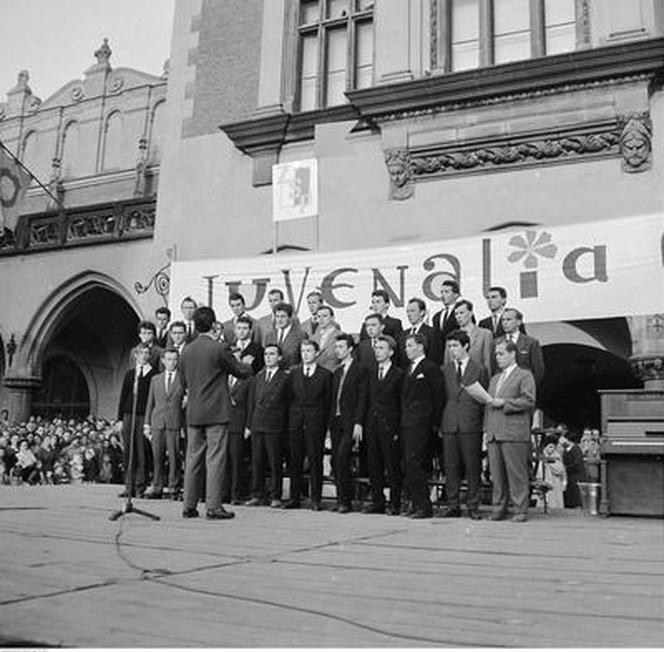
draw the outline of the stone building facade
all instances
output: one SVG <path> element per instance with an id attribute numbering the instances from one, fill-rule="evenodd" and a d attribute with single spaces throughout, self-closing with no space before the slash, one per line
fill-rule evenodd
<path id="1" fill-rule="evenodd" d="M 112 68 L 109 42 L 105 39 L 82 79 L 71 81 L 44 101 L 31 92 L 28 71 L 19 72 L 17 83 L 0 106 L 0 140 L 31 172 L 42 186 L 32 179 L 17 226 L 4 234 L 0 247 L 0 301 L 3 307 L 0 323 L 0 340 L 2 344 L 0 406 L 9 411 L 11 419 L 21 419 L 32 412 L 112 415 L 139 318 L 151 315 L 156 305 L 163 305 L 163 297 L 151 292 L 137 292 L 150 282 L 153 272 L 168 263 L 166 252 L 157 252 L 152 248 L 165 113 L 166 75 L 158 76 L 127 68 Z"/>
<path id="2" fill-rule="evenodd" d="M 157 242 L 177 242 L 180 261 L 259 256 L 273 248 L 271 168 L 274 163 L 317 158 L 319 174 L 319 219 L 284 222 L 279 226 L 279 248 L 354 254 L 352 250 L 423 243 L 535 227 L 559 227 L 664 212 L 664 94 L 660 88 L 664 65 L 664 9 L 656 0 L 617 1 L 579 0 L 231 0 L 221 5 L 203 0 L 179 0 L 176 10 L 168 94 L 169 152 L 162 162 Z M 529 323 L 529 331 L 543 342 L 548 371 L 543 403 L 551 418 L 598 424 L 597 387 L 633 387 L 660 382 L 664 337 L 661 314 L 617 315 L 613 309 L 603 318 Z M 662 289 L 661 268 L 653 271 L 654 292 Z M 480 317 L 486 314 L 482 295 L 472 297 Z M 214 308 L 226 315 L 223 296 Z M 528 320 L 528 307 L 516 301 Z"/>

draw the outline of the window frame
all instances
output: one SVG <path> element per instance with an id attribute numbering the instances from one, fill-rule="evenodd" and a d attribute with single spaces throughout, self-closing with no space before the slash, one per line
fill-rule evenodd
<path id="1" fill-rule="evenodd" d="M 431 54 L 431 68 L 437 72 L 449 73 L 458 72 L 452 69 L 452 12 L 453 0 L 431 0 L 431 37 L 432 41 Z M 479 0 L 479 63 L 476 69 L 501 65 L 495 63 L 495 16 L 494 5 L 497 0 Z M 546 31 L 545 0 L 529 0 L 530 18 L 530 57 L 520 61 L 547 56 L 546 49 Z M 575 51 L 590 47 L 590 33 L 584 18 L 588 15 L 589 0 L 575 0 L 575 18 L 576 36 Z"/>
<path id="2" fill-rule="evenodd" d="M 296 0 L 295 28 L 297 45 L 294 103 L 295 111 L 304 112 L 326 109 L 337 106 L 343 106 L 343 104 L 327 104 L 327 98 L 328 86 L 327 81 L 328 73 L 328 35 L 330 31 L 344 27 L 346 34 L 346 46 L 345 91 L 355 89 L 357 73 L 356 57 L 357 53 L 357 29 L 359 24 L 368 23 L 374 26 L 374 13 L 375 1 L 368 9 L 354 11 L 356 0 L 348 0 L 348 6 L 350 10 L 346 16 L 331 18 L 326 18 L 328 6 L 333 0 L 318 0 L 319 10 L 318 21 L 305 24 L 301 23 L 302 9 L 302 0 Z M 313 35 L 317 40 L 318 63 L 315 80 L 315 106 L 302 110 L 302 80 L 304 37 Z"/>

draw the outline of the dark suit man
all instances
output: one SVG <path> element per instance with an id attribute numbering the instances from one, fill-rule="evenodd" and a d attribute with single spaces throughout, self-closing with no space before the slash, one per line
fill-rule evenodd
<path id="1" fill-rule="evenodd" d="M 533 373 L 517 365 L 517 348 L 513 342 L 501 340 L 496 345 L 496 357 L 500 372 L 490 380 L 489 393 L 492 398 L 485 411 L 485 430 L 487 437 L 488 456 L 493 486 L 493 505 L 492 520 L 502 520 L 506 518 L 510 498 L 515 508 L 515 514 L 511 520 L 518 522 L 526 522 L 530 491 L 530 478 L 529 467 L 531 443 L 530 438 L 532 412 L 535 408 L 536 388 Z"/>
<path id="2" fill-rule="evenodd" d="M 387 314 L 390 304 L 389 296 L 385 290 L 373 290 L 371 297 L 371 309 L 373 313 L 381 316 L 383 325 L 383 334 L 389 335 L 398 341 L 403 329 L 401 320 L 393 317 Z M 366 329 L 366 319 L 360 331 L 360 341 L 370 338 Z"/>
<path id="3" fill-rule="evenodd" d="M 162 356 L 162 364 L 165 370 L 152 378 L 149 391 L 145 415 L 145 427 L 151 438 L 153 465 L 153 476 L 152 487 L 146 493 L 147 498 L 160 499 L 163 492 L 166 455 L 168 455 L 169 471 L 168 484 L 172 497 L 176 497 L 180 491 L 181 476 L 180 431 L 184 424 L 183 400 L 184 396 L 184 383 L 177 369 L 179 355 L 174 349 L 166 349 Z"/>
<path id="4" fill-rule="evenodd" d="M 211 329 L 216 318 L 212 308 L 202 306 L 194 314 L 194 322 L 199 336 L 186 346 L 182 355 L 181 368 L 188 394 L 186 409 L 188 436 L 185 469 L 183 516 L 187 518 L 197 516 L 196 508 L 199 498 L 199 483 L 204 471 L 206 475 L 206 517 L 210 519 L 232 519 L 233 513 L 225 510 L 222 505 L 222 494 L 226 463 L 228 442 L 227 431 L 229 418 L 228 373 L 242 379 L 251 376 L 251 366 L 237 361 L 226 345 L 212 340 Z M 251 358 L 245 358 L 245 362 L 252 362 Z"/>
<path id="5" fill-rule="evenodd" d="M 289 422 L 291 492 L 290 500 L 283 506 L 288 509 L 299 508 L 301 504 L 302 482 L 302 470 L 305 453 L 309 460 L 310 476 L 310 506 L 315 511 L 319 511 L 321 507 L 324 444 L 326 431 L 329 421 L 332 373 L 315 363 L 319 346 L 315 341 L 304 340 L 301 345 L 302 364 L 292 368 L 290 374 L 290 399 Z"/>
<path id="6" fill-rule="evenodd" d="M 281 357 L 280 348 L 275 344 L 268 344 L 264 351 L 265 368 L 253 378 L 250 387 L 248 402 L 247 427 L 245 434 L 250 436 L 252 453 L 252 497 L 246 504 L 250 506 L 264 505 L 266 500 L 265 487 L 265 467 L 266 457 L 271 471 L 271 478 L 269 489 L 270 507 L 275 508 L 282 507 L 282 480 L 281 440 L 287 427 L 288 411 L 289 378 L 288 373 L 280 367 Z"/>
<path id="7" fill-rule="evenodd" d="M 168 308 L 163 306 L 156 309 L 155 313 L 156 329 L 156 335 L 155 340 L 157 345 L 162 349 L 167 348 L 169 331 L 168 329 L 171 317 L 171 313 Z"/>
<path id="8" fill-rule="evenodd" d="M 150 346 L 141 342 L 136 348 L 135 366 L 128 370 L 124 377 L 120 395 L 117 414 L 123 438 L 123 462 L 125 470 L 125 494 L 129 497 L 135 495 L 143 498 L 146 482 L 146 464 L 147 442 L 144 436 L 144 419 L 151 380 L 158 371 L 149 364 Z"/>
<path id="9" fill-rule="evenodd" d="M 452 280 L 445 280 L 441 285 L 441 297 L 443 304 L 443 308 L 435 314 L 432 319 L 432 325 L 435 331 L 440 333 L 441 351 L 444 353 L 447 335 L 459 327 L 454 311 L 460 298 L 460 289 L 458 283 Z"/>
<path id="10" fill-rule="evenodd" d="M 405 486 L 412 502 L 411 518 L 430 518 L 433 514 L 428 487 L 428 477 L 430 442 L 431 436 L 437 436 L 445 397 L 443 379 L 438 365 L 426 359 L 424 354 L 425 340 L 421 334 L 407 336 L 405 347 L 410 366 L 403 384 L 401 406 L 402 440 L 405 465 Z"/>
<path id="11" fill-rule="evenodd" d="M 230 293 L 229 298 L 229 305 L 234 316 L 223 323 L 223 336 L 225 341 L 232 347 L 236 341 L 236 325 L 239 319 L 243 317 L 249 320 L 250 332 L 251 341 L 260 345 L 260 336 L 258 327 L 256 327 L 253 319 L 246 312 L 246 306 L 244 298 L 240 293 Z M 260 355 L 258 361 L 262 367 L 262 355 Z"/>
<path id="12" fill-rule="evenodd" d="M 160 370 L 161 360 L 163 349 L 157 344 L 156 337 L 156 327 L 152 322 L 146 321 L 141 321 L 138 326 L 139 345 L 147 345 L 149 349 L 148 362 L 153 369 L 157 372 Z M 138 345 L 132 349 L 130 356 L 130 361 L 132 365 L 136 357 L 138 349 Z"/>
<path id="13" fill-rule="evenodd" d="M 191 297 L 187 296 L 182 300 L 181 305 L 182 320 L 185 324 L 186 336 L 186 342 L 188 343 L 192 341 L 197 337 L 198 333 L 196 329 L 194 318 L 194 314 L 197 308 L 197 304 Z"/>
<path id="14" fill-rule="evenodd" d="M 293 320 L 293 309 L 291 305 L 286 303 L 279 303 L 275 308 L 274 314 L 275 322 L 275 327 L 271 333 L 264 339 L 265 344 L 278 344 L 282 353 L 282 366 L 286 369 L 298 364 L 300 360 L 300 344 L 304 339 L 304 335 L 299 326 L 299 324 L 295 324 Z"/>
<path id="15" fill-rule="evenodd" d="M 430 326 L 424 323 L 426 315 L 426 304 L 422 299 L 414 298 L 408 302 L 406 309 L 407 318 L 409 323 L 398 340 L 399 348 L 398 346 L 397 364 L 404 369 L 408 367 L 408 360 L 405 353 L 405 340 L 408 335 L 419 333 L 423 335 L 425 339 L 425 354 L 428 359 L 437 364 L 442 364 L 444 351 L 438 333 Z"/>
<path id="16" fill-rule="evenodd" d="M 331 438 L 332 442 L 332 471 L 335 479 L 337 494 L 337 512 L 346 513 L 352 510 L 353 487 L 352 482 L 352 451 L 355 444 L 359 445 L 362 434 L 360 392 L 362 386 L 363 374 L 359 364 L 352 355 L 355 344 L 352 336 L 345 334 L 338 334 L 334 348 L 339 367 L 333 373 L 332 384 Z"/>
<path id="17" fill-rule="evenodd" d="M 254 374 L 261 370 L 263 366 L 263 351 L 261 345 L 253 339 L 252 332 L 253 321 L 246 314 L 237 318 L 234 329 L 232 349 L 240 353 L 240 359 L 245 356 L 252 356 L 253 360 L 252 367 Z"/>
<path id="18" fill-rule="evenodd" d="M 545 367 L 541 347 L 538 340 L 520 332 L 520 326 L 523 321 L 523 316 L 521 312 L 513 308 L 508 308 L 504 311 L 502 319 L 505 333 L 505 338 L 515 343 L 517 348 L 516 355 L 516 361 L 519 366 L 530 370 L 534 377 L 537 387 L 540 388 L 545 375 Z"/>
<path id="19" fill-rule="evenodd" d="M 223 495 L 230 495 L 231 504 L 236 505 L 242 504 L 241 495 L 241 483 L 243 472 L 242 464 L 244 456 L 245 431 L 247 423 L 248 403 L 250 383 L 250 378 L 241 379 L 229 374 L 228 379 L 229 409 L 228 438 L 228 458 L 225 477 L 226 478 Z M 234 354 L 237 360 L 241 360 L 241 351 L 235 350 Z"/>
<path id="20" fill-rule="evenodd" d="M 485 389 L 488 385 L 488 370 L 469 356 L 470 338 L 464 330 L 457 330 L 448 335 L 448 349 L 451 359 L 443 367 L 446 400 L 442 418 L 441 431 L 443 439 L 444 458 L 448 504 L 441 517 L 457 517 L 461 515 L 460 504 L 460 488 L 463 468 L 465 470 L 468 488 L 466 501 L 469 518 L 476 520 L 480 518 L 479 512 L 481 475 L 481 457 L 484 404 L 473 398 L 464 388 L 477 383 Z"/>
<path id="21" fill-rule="evenodd" d="M 379 337 L 383 336 L 384 323 L 383 318 L 378 314 L 374 313 L 367 316 L 364 321 L 363 328 L 366 334 L 366 339 L 361 339 L 354 351 L 354 355 L 362 368 L 372 368 L 375 364 L 375 357 L 374 350 Z"/>
<path id="22" fill-rule="evenodd" d="M 494 340 L 504 336 L 505 332 L 502 323 L 502 317 L 507 301 L 507 292 L 504 287 L 494 286 L 487 291 L 486 299 L 491 315 L 481 320 L 478 324 L 479 327 L 488 329 L 493 333 Z M 522 322 L 520 326 L 520 331 L 525 334 L 527 333 Z"/>
<path id="23" fill-rule="evenodd" d="M 401 442 L 400 438 L 401 404 L 404 371 L 391 362 L 397 345 L 391 336 L 380 336 L 375 346 L 375 364 L 364 371 L 365 381 L 362 385 L 360 400 L 362 435 L 367 445 L 369 475 L 372 493 L 372 501 L 362 512 L 367 513 L 385 513 L 384 487 L 386 479 L 390 492 L 387 513 L 391 515 L 399 515 L 401 506 Z"/>

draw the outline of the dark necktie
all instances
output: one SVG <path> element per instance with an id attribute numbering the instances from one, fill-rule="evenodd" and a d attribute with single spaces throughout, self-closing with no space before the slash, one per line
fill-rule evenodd
<path id="1" fill-rule="evenodd" d="M 379 381 L 382 381 L 384 379 L 385 375 L 385 369 L 383 366 L 379 366 L 378 373 L 378 377 Z"/>
<path id="2" fill-rule="evenodd" d="M 459 385 L 461 384 L 462 376 L 462 365 L 461 361 L 457 361 L 457 366 L 456 375 L 457 381 Z"/>
<path id="3" fill-rule="evenodd" d="M 170 391 L 172 380 L 172 375 L 169 371 L 166 376 L 166 392 L 169 393 Z"/>

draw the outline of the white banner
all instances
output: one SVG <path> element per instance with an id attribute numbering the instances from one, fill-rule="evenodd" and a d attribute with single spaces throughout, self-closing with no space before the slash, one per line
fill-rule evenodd
<path id="1" fill-rule="evenodd" d="M 273 217 L 274 222 L 317 216 L 318 212 L 318 184 L 317 159 L 308 159 L 272 165 Z"/>
<path id="2" fill-rule="evenodd" d="M 285 255 L 265 255 L 260 257 L 176 262 L 171 265 L 170 306 L 175 319 L 180 315 L 179 303 L 186 295 L 214 308 L 219 319 L 229 319 L 228 294 L 237 290 L 244 295 L 250 315 L 261 316 L 268 313 L 267 291 L 279 287 L 303 320 L 309 316 L 306 294 L 315 289 L 322 291 L 325 302 L 334 308 L 337 321 L 349 332 L 357 332 L 369 309 L 371 292 L 377 288 L 385 289 L 392 299 L 391 314 L 405 320 L 405 306 L 411 297 L 421 297 L 427 302 L 430 318 L 440 307 L 440 285 L 444 279 L 458 279 L 464 297 L 473 301 L 478 319 L 486 315 L 485 292 L 490 285 L 504 286 L 508 292 L 508 304 L 521 309 L 528 323 L 648 314 L 664 311 L 664 215 L 659 214 L 557 227 L 535 227 L 462 239 L 401 246 L 328 253 L 307 252 Z"/>

